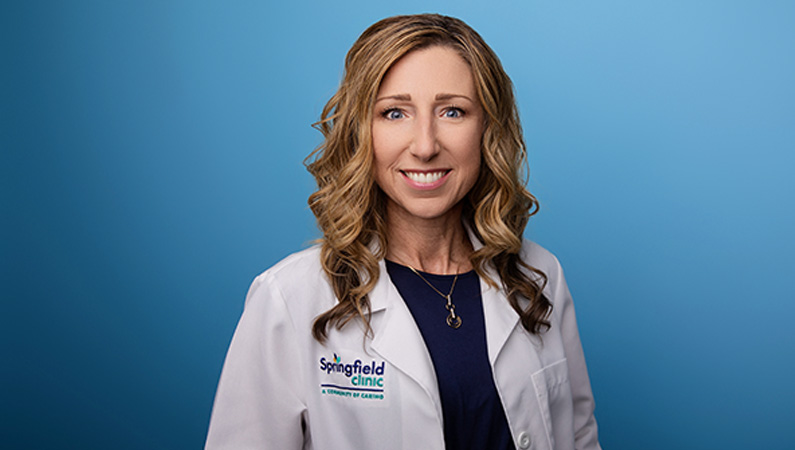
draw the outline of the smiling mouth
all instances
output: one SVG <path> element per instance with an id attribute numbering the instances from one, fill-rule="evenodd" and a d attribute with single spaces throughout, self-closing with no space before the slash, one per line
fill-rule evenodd
<path id="1" fill-rule="evenodd" d="M 425 172 L 403 171 L 400 172 L 412 181 L 416 183 L 423 184 L 430 184 L 435 182 L 439 180 L 445 176 L 451 170 L 442 170 L 438 171 Z"/>

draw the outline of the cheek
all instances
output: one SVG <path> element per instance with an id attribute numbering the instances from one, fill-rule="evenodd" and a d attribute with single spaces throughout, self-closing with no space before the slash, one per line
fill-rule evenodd
<path id="1" fill-rule="evenodd" d="M 387 130 L 382 127 L 375 125 L 372 128 L 372 140 L 375 163 L 376 167 L 385 163 L 391 159 L 391 155 L 394 153 L 394 139 Z"/>
<path id="2" fill-rule="evenodd" d="M 467 133 L 462 133 L 459 137 L 458 148 L 461 148 L 460 158 L 461 158 L 460 162 L 465 165 L 470 169 L 479 170 L 482 151 L 481 146 L 482 138 L 482 134 L 478 128 Z"/>
<path id="3" fill-rule="evenodd" d="M 466 152 L 462 156 L 463 160 L 461 162 L 466 167 L 467 177 L 467 191 L 472 189 L 480 175 L 482 154 L 481 141 L 481 136 L 478 134 L 473 134 L 466 144 Z"/>
<path id="4" fill-rule="evenodd" d="M 389 178 L 391 172 L 391 168 L 395 163 L 396 158 L 395 145 L 388 135 L 375 127 L 373 127 L 372 138 L 373 157 L 372 174 L 373 178 L 378 186 L 383 190 L 388 190 Z"/>
<path id="5" fill-rule="evenodd" d="M 471 189 L 474 185 L 479 177 L 480 172 L 481 168 L 481 153 L 478 148 L 478 151 L 473 153 L 467 161 L 468 175 L 468 179 L 469 189 Z"/>

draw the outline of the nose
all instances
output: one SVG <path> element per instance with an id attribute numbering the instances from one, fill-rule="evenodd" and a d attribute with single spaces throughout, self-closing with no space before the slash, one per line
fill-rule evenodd
<path id="1" fill-rule="evenodd" d="M 440 146 L 438 140 L 436 126 L 432 117 L 421 117 L 416 120 L 414 128 L 414 135 L 411 147 L 411 154 L 423 162 L 431 161 L 440 151 Z"/>

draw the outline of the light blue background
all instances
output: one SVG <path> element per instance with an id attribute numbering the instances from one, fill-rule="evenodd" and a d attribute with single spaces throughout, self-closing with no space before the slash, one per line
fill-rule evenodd
<path id="1" fill-rule="evenodd" d="M 795 5 L 786 1 L 696 1 L 645 2 L 607 1 L 457 2 L 177 2 L 20 2 L 2 7 L 1 158 L 2 347 L 0 440 L 4 448 L 188 449 L 202 446 L 218 376 L 249 282 L 259 272 L 318 236 L 305 200 L 314 186 L 301 161 L 319 142 L 319 133 L 310 128 L 339 81 L 344 54 L 361 31 L 374 21 L 393 14 L 432 11 L 458 16 L 473 25 L 499 54 L 516 87 L 530 153 L 532 189 L 543 205 L 526 234 L 559 255 L 575 296 L 604 449 L 792 449 L 795 357 L 793 280 L 795 160 Z"/>

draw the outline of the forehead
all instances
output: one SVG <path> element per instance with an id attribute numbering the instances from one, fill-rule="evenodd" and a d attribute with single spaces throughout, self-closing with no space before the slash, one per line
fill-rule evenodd
<path id="1" fill-rule="evenodd" d="M 445 46 L 434 46 L 411 51 L 395 62 L 385 75 L 379 89 L 379 95 L 409 94 L 420 95 L 426 93 L 436 94 L 440 93 L 463 94 L 474 97 L 475 90 L 474 81 L 471 68 L 456 50 Z"/>

